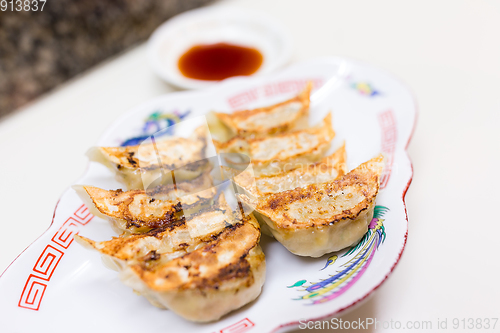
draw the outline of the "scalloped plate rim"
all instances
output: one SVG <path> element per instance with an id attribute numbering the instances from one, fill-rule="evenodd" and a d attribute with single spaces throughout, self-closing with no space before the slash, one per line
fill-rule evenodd
<path id="1" fill-rule="evenodd" d="M 403 254 L 407 242 L 409 222 L 405 197 L 413 179 L 413 164 L 408 153 L 408 147 L 415 132 L 419 113 L 419 109 L 416 97 L 412 89 L 396 76 L 389 72 L 366 62 L 348 57 L 335 57 L 318 57 L 293 63 L 279 71 L 260 76 L 252 77 L 239 76 L 226 79 L 213 86 L 198 90 L 192 90 L 178 91 L 165 94 L 149 99 L 129 109 L 114 120 L 101 135 L 98 141 L 99 142 L 112 131 L 115 126 L 129 117 L 148 104 L 153 104 L 157 101 L 167 98 L 174 98 L 181 95 L 198 94 L 208 94 L 213 91 L 222 90 L 228 85 L 235 82 L 254 81 L 265 80 L 278 74 L 291 71 L 296 67 L 303 66 L 312 63 L 323 61 L 333 62 L 344 61 L 381 70 L 389 77 L 397 81 L 410 94 L 412 103 L 414 107 L 414 118 L 412 121 L 412 126 L 406 143 L 404 149 L 411 171 L 409 178 L 401 196 L 402 203 L 404 208 L 406 224 L 406 230 L 401 248 L 395 261 L 383 279 L 374 287 L 362 297 L 354 300 L 348 305 L 333 312 L 322 316 L 304 319 L 304 321 L 315 321 L 333 317 L 347 312 L 352 310 L 364 302 L 385 282 L 395 269 Z M 70 185 L 60 196 L 55 206 L 51 222 L 45 231 L 41 234 L 16 257 L 6 268 L 0 275 L 0 279 L 9 269 L 25 252 L 42 238 L 52 227 L 61 200 L 71 188 Z M 294 321 L 277 325 L 270 333 L 282 332 L 287 331 L 298 325 L 300 321 Z M 83 173 L 74 183 L 77 183 L 87 175 L 91 163 L 89 160 Z"/>

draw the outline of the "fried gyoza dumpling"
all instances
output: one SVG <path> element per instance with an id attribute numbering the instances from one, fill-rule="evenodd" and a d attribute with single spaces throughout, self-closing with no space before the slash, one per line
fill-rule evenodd
<path id="1" fill-rule="evenodd" d="M 189 138 L 176 137 L 158 141 L 154 143 L 146 143 L 134 146 L 116 147 L 93 147 L 87 153 L 90 160 L 98 162 L 104 165 L 116 174 L 116 179 L 120 182 L 126 185 L 127 189 L 142 189 L 160 177 L 162 172 L 179 169 L 175 171 L 175 176 L 177 181 L 196 178 L 208 168 L 210 167 L 209 162 L 205 158 L 205 152 L 207 144 L 207 135 L 205 127 L 201 126 L 194 131 L 193 135 Z"/>
<path id="2" fill-rule="evenodd" d="M 277 104 L 265 107 L 249 110 L 236 111 L 232 113 L 215 113 L 221 122 L 228 128 L 232 135 L 243 138 L 248 137 L 257 137 L 275 134 L 285 132 L 300 127 L 306 127 L 308 122 L 308 118 L 310 99 L 310 93 L 312 88 L 312 84 L 308 83 L 303 91 L 298 95 L 291 99 Z"/>
<path id="3" fill-rule="evenodd" d="M 207 172 L 192 180 L 174 184 L 159 186 L 150 190 L 132 190 L 128 191 L 116 190 L 106 190 L 91 186 L 76 185 L 72 186 L 93 214 L 109 221 L 112 227 L 117 233 L 128 232 L 143 232 L 170 224 L 178 220 L 185 214 L 189 214 L 211 204 L 217 191 L 212 185 L 211 175 Z"/>
<path id="4" fill-rule="evenodd" d="M 121 281 L 144 296 L 155 306 L 169 309 L 189 320 L 203 322 L 215 320 L 228 313 L 254 300 L 260 293 L 265 277 L 265 257 L 259 245 L 260 232 L 258 223 L 252 215 L 241 218 L 240 213 L 234 213 L 221 195 L 218 205 L 211 210 L 203 211 L 182 222 L 142 234 L 119 237 L 107 242 L 97 242 L 75 235 L 78 242 L 101 253 L 115 270 L 119 271 Z"/>
<path id="5" fill-rule="evenodd" d="M 103 256 L 104 261 L 108 267 L 120 271 L 128 261 L 144 257 L 152 251 L 161 254 L 167 254 L 171 259 L 181 256 L 198 248 L 201 243 L 205 243 L 212 240 L 212 235 L 221 232 L 230 225 L 234 225 L 238 220 L 232 212 L 230 207 L 225 200 L 224 195 L 221 194 L 216 202 L 212 205 L 203 209 L 187 218 L 183 216 L 169 224 L 151 230 L 147 232 L 130 234 L 125 233 L 108 241 L 98 242 L 93 241 L 84 237 L 77 237 L 79 241 L 82 245 L 89 245 L 90 248 L 98 250 Z"/>
<path id="6" fill-rule="evenodd" d="M 234 138 L 227 142 L 221 143 L 214 141 L 215 146 L 219 152 L 228 153 L 241 153 L 249 156 L 251 160 L 253 170 L 256 176 L 267 175 L 273 175 L 296 168 L 302 165 L 319 161 L 324 154 L 329 148 L 335 133 L 332 127 L 331 114 L 328 114 L 324 119 L 320 125 L 311 128 L 300 130 L 271 137 L 251 139 Z"/>
<path id="7" fill-rule="evenodd" d="M 376 198 L 379 188 L 379 181 L 383 168 L 383 155 L 362 164 L 344 176 L 333 181 L 325 183 L 312 185 L 270 195 L 256 199 L 252 199 L 245 195 L 240 195 L 240 199 L 258 212 L 274 237 L 290 251 L 296 255 L 318 257 L 326 253 L 337 251 L 357 243 L 367 231 L 372 216 Z"/>
<path id="8" fill-rule="evenodd" d="M 293 170 L 287 172 L 283 172 L 272 176 L 267 176 L 255 177 L 251 170 L 240 172 L 233 168 L 223 167 L 223 171 L 226 177 L 234 180 L 236 184 L 246 190 L 251 196 L 260 197 L 289 190 L 317 183 L 322 183 L 334 180 L 346 173 L 346 155 L 345 144 L 337 150 L 337 151 L 315 163 L 303 165 Z"/>

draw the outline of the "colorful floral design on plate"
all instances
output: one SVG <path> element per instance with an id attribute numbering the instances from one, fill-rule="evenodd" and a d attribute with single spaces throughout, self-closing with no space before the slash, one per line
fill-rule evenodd
<path id="1" fill-rule="evenodd" d="M 344 257 L 353 256 L 347 262 L 340 266 L 336 273 L 318 282 L 312 283 L 306 287 L 307 280 L 300 280 L 287 288 L 304 287 L 303 291 L 307 291 L 307 293 L 296 300 L 311 300 L 311 305 L 328 302 L 340 296 L 353 286 L 363 275 L 370 264 L 379 246 L 385 241 L 386 235 L 382 218 L 389 209 L 383 206 L 376 206 L 374 210 L 374 214 L 368 228 L 368 232 L 363 237 L 358 244 L 350 249 L 341 256 Z M 338 255 L 331 255 L 321 270 L 326 269 L 334 264 L 338 258 Z"/>
<path id="2" fill-rule="evenodd" d="M 180 112 L 176 110 L 176 111 L 165 113 L 160 112 L 162 111 L 157 111 L 153 113 L 147 117 L 139 135 L 128 139 L 123 142 L 120 146 L 124 146 L 139 145 L 143 141 L 154 134 L 156 137 L 168 135 L 173 135 L 173 128 L 171 126 L 176 124 L 189 115 L 191 111 Z"/>
<path id="3" fill-rule="evenodd" d="M 381 95 L 380 91 L 376 90 L 370 83 L 364 82 L 359 82 L 357 83 L 352 83 L 350 84 L 351 88 L 355 89 L 356 90 L 361 94 L 366 96 L 373 97 L 380 95 Z"/>

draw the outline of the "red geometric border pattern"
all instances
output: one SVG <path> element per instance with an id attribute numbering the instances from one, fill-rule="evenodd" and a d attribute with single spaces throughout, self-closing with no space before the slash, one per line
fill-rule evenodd
<path id="1" fill-rule="evenodd" d="M 18 306 L 27 309 L 38 311 L 46 289 L 53 274 L 60 261 L 64 255 L 64 251 L 70 246 L 73 240 L 73 236 L 78 233 L 80 225 L 85 225 L 91 221 L 93 216 L 85 205 L 81 205 L 65 222 L 53 236 L 50 243 L 44 249 L 38 258 L 33 268 L 32 272 L 29 276 L 22 291 Z"/>
<path id="2" fill-rule="evenodd" d="M 83 225 L 86 225 L 94 216 L 91 214 L 89 209 L 84 205 L 78 208 L 78 209 L 74 214 L 75 218 L 76 216 L 78 220 L 77 222 Z"/>
<path id="3" fill-rule="evenodd" d="M 232 109 L 240 108 L 249 103 L 257 100 L 261 97 L 267 97 L 294 92 L 298 92 L 302 90 L 307 83 L 311 81 L 315 90 L 323 85 L 323 79 L 317 78 L 312 78 L 310 79 L 305 79 L 289 80 L 272 83 L 257 88 L 253 88 L 239 93 L 228 98 L 227 102 Z"/>
<path id="4" fill-rule="evenodd" d="M 255 326 L 255 324 L 247 318 L 244 318 L 244 319 L 223 329 L 218 332 L 221 333 L 243 333 L 249 331 L 251 328 Z"/>
<path id="5" fill-rule="evenodd" d="M 391 173 L 394 160 L 394 156 L 397 139 L 397 132 L 396 121 L 392 110 L 388 110 L 383 112 L 378 115 L 378 119 L 382 130 L 382 136 L 381 140 L 382 144 L 382 151 L 385 155 L 386 159 L 385 167 L 381 177 L 380 185 L 380 189 L 385 188 L 390 178 Z"/>
<path id="6" fill-rule="evenodd" d="M 39 307 L 47 286 L 46 281 L 41 280 L 41 279 L 34 275 L 30 275 L 23 290 L 18 306 L 24 308 L 33 310 L 38 311 Z"/>
<path id="7" fill-rule="evenodd" d="M 63 252 L 53 247 L 54 246 L 47 245 L 35 264 L 33 268 L 33 272 L 40 274 L 36 277 L 49 281 L 53 273 L 59 262 L 64 254 Z"/>
<path id="8" fill-rule="evenodd" d="M 57 232 L 52 238 L 52 241 L 57 244 L 66 249 L 70 246 L 73 240 L 73 236 L 78 233 L 79 228 L 78 221 L 71 216 L 61 227 Z"/>

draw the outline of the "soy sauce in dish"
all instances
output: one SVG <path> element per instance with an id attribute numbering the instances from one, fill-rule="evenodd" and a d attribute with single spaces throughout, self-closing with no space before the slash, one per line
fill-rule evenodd
<path id="1" fill-rule="evenodd" d="M 229 77 L 241 75 L 250 75 L 254 73 L 259 69 L 263 62 L 263 56 L 260 51 L 254 48 L 241 46 L 225 43 L 217 43 L 213 44 L 195 45 L 187 51 L 179 58 L 178 65 L 179 69 L 183 75 L 189 78 L 201 80 L 210 80 L 212 81 L 225 79 Z"/>

